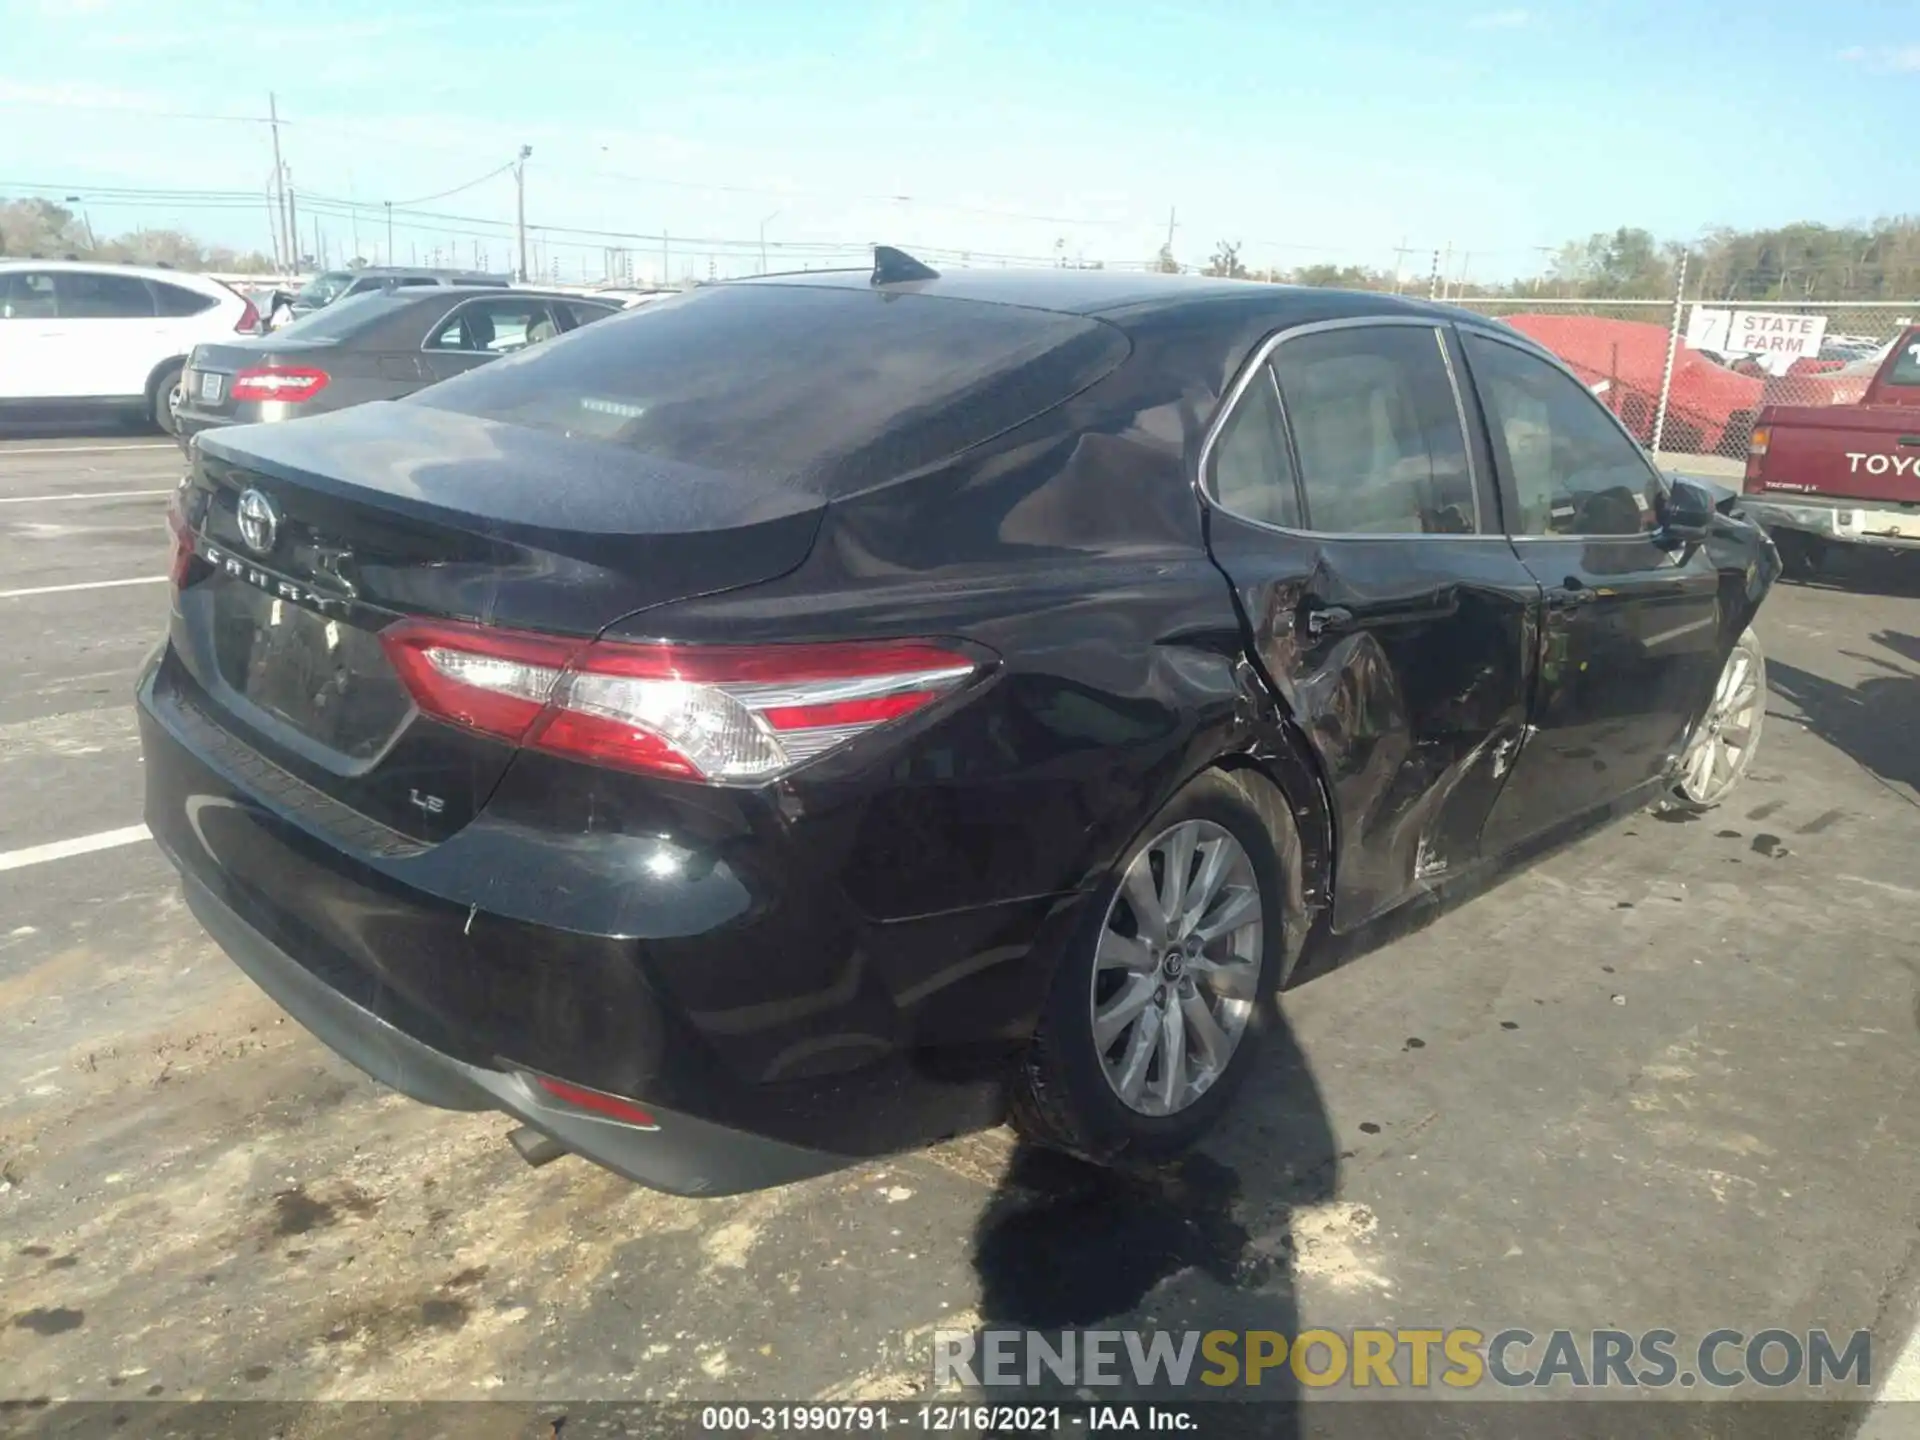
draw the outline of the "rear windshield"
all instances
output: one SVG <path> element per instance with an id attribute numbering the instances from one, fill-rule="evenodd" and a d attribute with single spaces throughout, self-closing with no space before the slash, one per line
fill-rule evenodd
<path id="1" fill-rule="evenodd" d="M 954 455 L 1050 408 L 1112 370 L 1128 353 L 1124 335 L 1102 322 L 1044 311 L 924 296 L 796 285 L 743 284 L 695 291 L 600 321 L 553 345 L 536 347 L 419 393 L 416 402 L 498 421 L 617 443 L 662 459 L 749 478 L 795 481 L 828 496 L 852 491 Z"/>
<path id="2" fill-rule="evenodd" d="M 350 297 L 309 313 L 274 331 L 274 337 L 307 340 L 338 340 L 351 337 L 369 328 L 394 312 L 413 303 L 413 298 L 396 296 L 389 292 L 370 292 Z"/>

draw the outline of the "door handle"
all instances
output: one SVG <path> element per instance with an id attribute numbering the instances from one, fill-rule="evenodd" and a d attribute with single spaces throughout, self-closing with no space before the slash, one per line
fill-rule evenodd
<path id="1" fill-rule="evenodd" d="M 1556 611 L 1571 610 L 1590 603 L 1597 598 L 1597 592 L 1592 588 L 1571 580 L 1566 585 L 1549 588 L 1546 593 L 1547 608 Z"/>
<path id="2" fill-rule="evenodd" d="M 1335 605 L 1315 608 L 1307 611 L 1305 618 L 1305 628 L 1309 636 L 1314 638 L 1352 628 L 1355 623 L 1354 613 L 1346 607 Z"/>

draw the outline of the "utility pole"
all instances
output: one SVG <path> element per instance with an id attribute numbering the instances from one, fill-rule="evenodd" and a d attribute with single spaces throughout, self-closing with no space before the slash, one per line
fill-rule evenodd
<path id="1" fill-rule="evenodd" d="M 296 248 L 293 234 L 286 224 L 285 174 L 280 145 L 277 111 L 277 97 L 270 90 L 269 99 L 270 126 L 274 164 L 274 177 L 276 201 L 276 225 L 284 239 L 281 248 L 283 254 L 291 257 Z M 295 267 L 290 258 L 287 264 L 290 271 Z"/>
<path id="2" fill-rule="evenodd" d="M 291 245 L 291 259 L 294 272 L 298 273 L 301 266 L 299 248 L 295 194 L 290 184 L 285 193 L 288 231 Z"/>
<path id="3" fill-rule="evenodd" d="M 1440 250 L 1436 249 L 1432 254 L 1428 293 L 1427 297 L 1430 301 L 1437 299 L 1439 295 L 1440 280 L 1442 260 Z"/>
<path id="4" fill-rule="evenodd" d="M 519 261 L 517 278 L 523 282 L 528 279 L 525 212 L 524 172 L 526 160 L 531 156 L 531 146 L 523 144 L 520 148 L 514 171 L 516 186 L 516 221 Z"/>
<path id="5" fill-rule="evenodd" d="M 671 285 L 670 272 L 670 241 L 668 233 L 663 228 L 662 241 L 662 261 L 661 284 L 663 288 Z"/>
<path id="6" fill-rule="evenodd" d="M 760 272 L 763 276 L 768 273 L 768 264 L 766 234 L 766 227 L 769 222 L 777 218 L 781 212 L 776 211 L 761 220 L 759 228 L 760 254 Z"/>
<path id="7" fill-rule="evenodd" d="M 1448 297 L 1449 282 L 1448 277 L 1451 267 L 1451 242 L 1447 241 L 1444 248 L 1444 257 L 1438 268 L 1441 284 L 1439 299 L 1444 302 Z"/>
<path id="8" fill-rule="evenodd" d="M 1400 294 L 1403 281 L 1404 258 L 1413 251 L 1407 244 L 1404 235 L 1401 242 L 1395 249 L 1396 263 L 1394 275 L 1394 286 L 1393 293 Z"/>

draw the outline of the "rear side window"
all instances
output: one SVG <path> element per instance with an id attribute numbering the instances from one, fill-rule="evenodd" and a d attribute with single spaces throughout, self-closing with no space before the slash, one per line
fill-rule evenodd
<path id="1" fill-rule="evenodd" d="M 411 401 L 487 418 L 620 444 L 662 460 L 769 481 L 792 480 L 831 497 L 948 458 L 1062 402 L 1116 367 L 1128 352 L 1119 330 L 1087 318 L 1016 307 L 879 291 L 747 283 L 694 291 L 586 327 L 564 346 L 540 347 L 422 391 Z"/>
<path id="2" fill-rule="evenodd" d="M 43 319 L 56 317 L 58 313 L 52 274 L 45 272 L 15 271 L 0 274 L 0 319 Z"/>
<path id="3" fill-rule="evenodd" d="M 1289 458 L 1285 430 L 1272 373 L 1264 363 L 1250 382 L 1215 440 L 1210 461 L 1212 492 L 1222 507 L 1249 519 L 1286 528 L 1301 528 L 1303 523 L 1293 467 Z"/>
<path id="4" fill-rule="evenodd" d="M 554 309 L 558 312 L 569 330 L 617 313 L 621 307 L 588 302 L 572 301 L 568 302 L 554 302 Z"/>
<path id="5" fill-rule="evenodd" d="M 217 306 L 219 302 L 216 297 L 165 282 L 149 282 L 157 302 L 159 315 L 167 317 L 187 317 L 203 313 Z"/>
<path id="6" fill-rule="evenodd" d="M 544 301 L 513 298 L 464 302 L 430 334 L 426 342 L 427 349 L 468 353 L 504 354 L 558 334 Z"/>
<path id="7" fill-rule="evenodd" d="M 1405 325 L 1348 328 L 1305 335 L 1278 345 L 1272 361 L 1292 427 L 1311 529 L 1332 534 L 1469 534 L 1477 529 L 1474 490 L 1457 403 L 1436 329 Z"/>
<path id="8" fill-rule="evenodd" d="M 1920 331 L 1914 331 L 1903 337 L 1886 383 L 1897 386 L 1920 386 Z"/>
<path id="9" fill-rule="evenodd" d="M 153 317 L 156 313 L 154 299 L 145 281 L 137 277 L 115 274 L 60 271 L 54 277 L 60 318 L 132 318 Z"/>

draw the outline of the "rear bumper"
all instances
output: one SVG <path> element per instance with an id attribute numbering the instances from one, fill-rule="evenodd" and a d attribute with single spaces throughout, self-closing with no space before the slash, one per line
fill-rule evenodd
<path id="1" fill-rule="evenodd" d="M 327 798 L 224 731 L 181 689 L 177 663 L 162 646 L 137 691 L 149 830 L 179 871 L 193 911 L 242 968 L 323 1040 L 371 1075 L 429 1104 L 510 1112 L 606 1167 L 658 1188 L 702 1194 L 768 1185 L 998 1122 L 1008 1061 L 1030 1032 L 1051 968 L 1037 961 L 1078 925 L 1084 896 L 1019 901 L 891 923 L 865 922 L 776 846 L 712 812 L 654 811 L 643 834 L 538 829 L 511 801 L 516 782 L 550 800 L 561 779 L 535 771 L 501 785 L 487 812 L 439 844 L 410 843 Z M 661 1121 L 654 1132 L 552 1107 L 525 1076 L 540 1074 L 636 1101 Z M 645 863 L 670 845 L 686 855 L 679 873 L 662 878 Z"/>
<path id="2" fill-rule="evenodd" d="M 421 1041 L 347 998 L 246 923 L 169 852 L 181 872 L 185 900 L 195 916 L 240 969 L 318 1039 L 375 1079 L 423 1103 L 453 1110 L 498 1110 L 514 1116 L 555 1139 L 568 1150 L 644 1185 L 679 1195 L 723 1195 L 781 1184 L 825 1172 L 845 1162 L 839 1157 L 738 1131 L 653 1106 L 654 1130 L 547 1105 L 524 1074 L 467 1064 Z"/>
<path id="3" fill-rule="evenodd" d="M 1830 542 L 1902 550 L 1920 549 L 1920 509 L 1851 501 L 1809 498 L 1743 498 L 1735 511 L 1771 530 L 1783 530 L 1812 535 Z"/>

